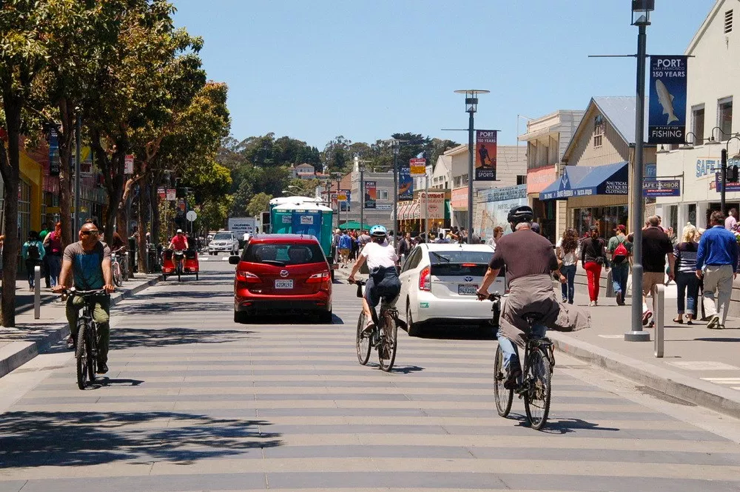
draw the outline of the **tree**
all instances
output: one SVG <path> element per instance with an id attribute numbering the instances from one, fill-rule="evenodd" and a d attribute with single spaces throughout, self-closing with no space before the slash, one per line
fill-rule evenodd
<path id="1" fill-rule="evenodd" d="M 251 199 L 247 208 L 248 216 L 258 216 L 261 212 L 269 210 L 269 202 L 273 197 L 273 196 L 263 192 L 260 192 Z"/>
<path id="2" fill-rule="evenodd" d="M 350 146 L 352 142 L 340 135 L 326 144 L 323 154 L 323 160 L 328 166 L 329 172 L 345 172 L 349 170 L 351 163 Z"/>

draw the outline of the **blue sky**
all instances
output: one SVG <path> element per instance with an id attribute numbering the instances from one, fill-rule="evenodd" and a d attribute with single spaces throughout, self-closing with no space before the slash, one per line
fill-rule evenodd
<path id="1" fill-rule="evenodd" d="M 521 134 L 527 121 L 516 116 L 538 117 L 560 109 L 584 109 L 592 95 L 635 95 L 635 58 L 592 59 L 589 54 L 634 54 L 638 29 L 630 25 L 630 0 L 262 0 L 173 0 L 177 8 L 176 23 L 206 40 L 202 55 L 210 79 L 228 83 L 233 136 L 238 139 L 270 132 L 303 140 L 320 149 L 337 134 L 354 141 L 372 142 L 396 132 L 407 131 L 464 142 L 467 136 L 461 132 L 442 132 L 441 128 L 467 128 L 463 96 L 452 93 L 455 89 L 478 88 L 492 91 L 481 97 L 476 120 L 476 128 L 501 130 L 499 144 L 516 144 L 517 120 Z M 710 10 L 715 0 L 657 0 L 648 34 L 648 54 L 682 54 Z"/>

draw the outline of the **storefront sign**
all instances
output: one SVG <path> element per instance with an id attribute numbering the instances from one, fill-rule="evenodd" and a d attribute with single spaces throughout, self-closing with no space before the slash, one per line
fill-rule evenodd
<path id="1" fill-rule="evenodd" d="M 476 130 L 476 148 L 475 177 L 475 181 L 496 181 L 497 156 L 497 130 Z"/>
<path id="2" fill-rule="evenodd" d="M 424 176 L 426 173 L 426 159 L 422 158 L 414 158 L 410 160 L 410 174 L 415 177 L 420 176 Z"/>
<path id="3" fill-rule="evenodd" d="M 706 158 L 697 159 L 696 166 L 696 177 L 698 178 L 714 174 L 720 170 L 721 164 L 720 159 Z"/>
<path id="4" fill-rule="evenodd" d="M 556 170 L 554 164 L 553 166 L 549 166 L 528 170 L 526 188 L 528 194 L 537 193 L 541 192 L 556 180 Z"/>
<path id="5" fill-rule="evenodd" d="M 413 178 L 411 173 L 411 169 L 408 167 L 402 167 L 399 171 L 398 182 L 399 186 L 398 195 L 398 201 L 406 201 L 413 200 Z"/>
<path id="6" fill-rule="evenodd" d="M 445 192 L 419 192 L 419 205 L 418 209 L 421 211 L 426 211 L 426 217 L 429 219 L 444 219 Z"/>
<path id="7" fill-rule="evenodd" d="M 376 210 L 383 211 L 389 211 L 393 209 L 392 204 L 387 203 L 385 204 L 376 204 Z"/>
<path id="8" fill-rule="evenodd" d="M 527 197 L 527 185 L 518 185 L 509 187 L 491 189 L 480 192 L 483 198 L 484 202 L 492 202 L 518 199 Z"/>
<path id="9" fill-rule="evenodd" d="M 125 161 L 124 174 L 133 174 L 134 172 L 134 156 L 132 155 L 126 155 L 125 157 Z"/>
<path id="10" fill-rule="evenodd" d="M 643 196 L 652 198 L 657 197 L 663 197 L 680 196 L 680 180 L 647 180 L 643 182 Z"/>
<path id="11" fill-rule="evenodd" d="M 650 80 L 648 140 L 652 144 L 678 144 L 685 143 L 687 87 L 687 56 L 650 56 Z"/>
<path id="12" fill-rule="evenodd" d="M 478 227 L 482 238 L 489 238 L 493 236 L 493 227 L 500 226 L 504 228 L 505 233 L 511 232 L 508 220 L 508 214 L 511 209 L 517 206 L 527 205 L 527 185 L 519 185 L 517 186 L 487 190 L 483 197 L 485 203 L 481 204 L 480 228 Z"/>
<path id="13" fill-rule="evenodd" d="M 54 128 L 50 128 L 49 145 L 49 160 L 50 164 L 49 171 L 50 176 L 59 176 L 60 172 L 60 166 L 61 162 L 59 153 L 58 136 L 57 130 Z"/>
<path id="14" fill-rule="evenodd" d="M 451 204 L 453 208 L 457 211 L 463 211 L 468 209 L 468 195 L 469 189 L 466 185 L 466 187 L 458 188 L 452 190 L 451 195 Z"/>
<path id="15" fill-rule="evenodd" d="M 657 165 L 655 164 L 646 164 L 645 166 L 644 179 L 647 180 L 652 180 L 657 179 Z"/>
<path id="16" fill-rule="evenodd" d="M 376 181 L 365 181 L 364 200 L 364 209 L 376 209 L 377 192 Z"/>

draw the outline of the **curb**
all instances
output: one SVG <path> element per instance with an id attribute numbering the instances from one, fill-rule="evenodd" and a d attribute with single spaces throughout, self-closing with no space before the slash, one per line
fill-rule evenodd
<path id="1" fill-rule="evenodd" d="M 51 328 L 40 340 L 32 342 L 12 342 L 0 349 L 0 377 L 2 377 L 36 357 L 41 352 L 53 345 L 66 338 L 70 332 L 65 318 L 60 318 L 59 320 L 53 321 L 49 325 L 59 325 Z M 121 293 L 122 294 L 111 299 L 111 307 L 112 307 L 123 301 L 156 284 L 161 280 L 161 276 L 157 277 Z"/>
<path id="2" fill-rule="evenodd" d="M 561 352 L 641 384 L 666 395 L 740 419 L 740 391 L 722 387 L 710 383 L 697 380 L 671 370 L 616 353 L 579 340 L 572 339 L 566 335 L 549 330 L 548 336 L 553 342 L 556 349 Z"/>

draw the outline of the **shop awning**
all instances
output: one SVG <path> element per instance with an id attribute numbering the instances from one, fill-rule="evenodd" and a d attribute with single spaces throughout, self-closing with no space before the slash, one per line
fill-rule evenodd
<path id="1" fill-rule="evenodd" d="M 420 211 L 418 202 L 413 202 L 413 203 L 409 208 L 407 213 L 409 219 L 419 219 L 420 217 Z"/>
<path id="2" fill-rule="evenodd" d="M 572 197 L 602 195 L 628 195 L 628 162 L 599 166 L 566 166 L 563 175 L 540 193 L 540 200 L 566 199 Z"/>
<path id="3" fill-rule="evenodd" d="M 405 215 L 406 203 L 404 202 L 398 202 L 396 205 L 396 216 L 397 220 L 404 220 L 405 218 L 404 213 Z"/>

